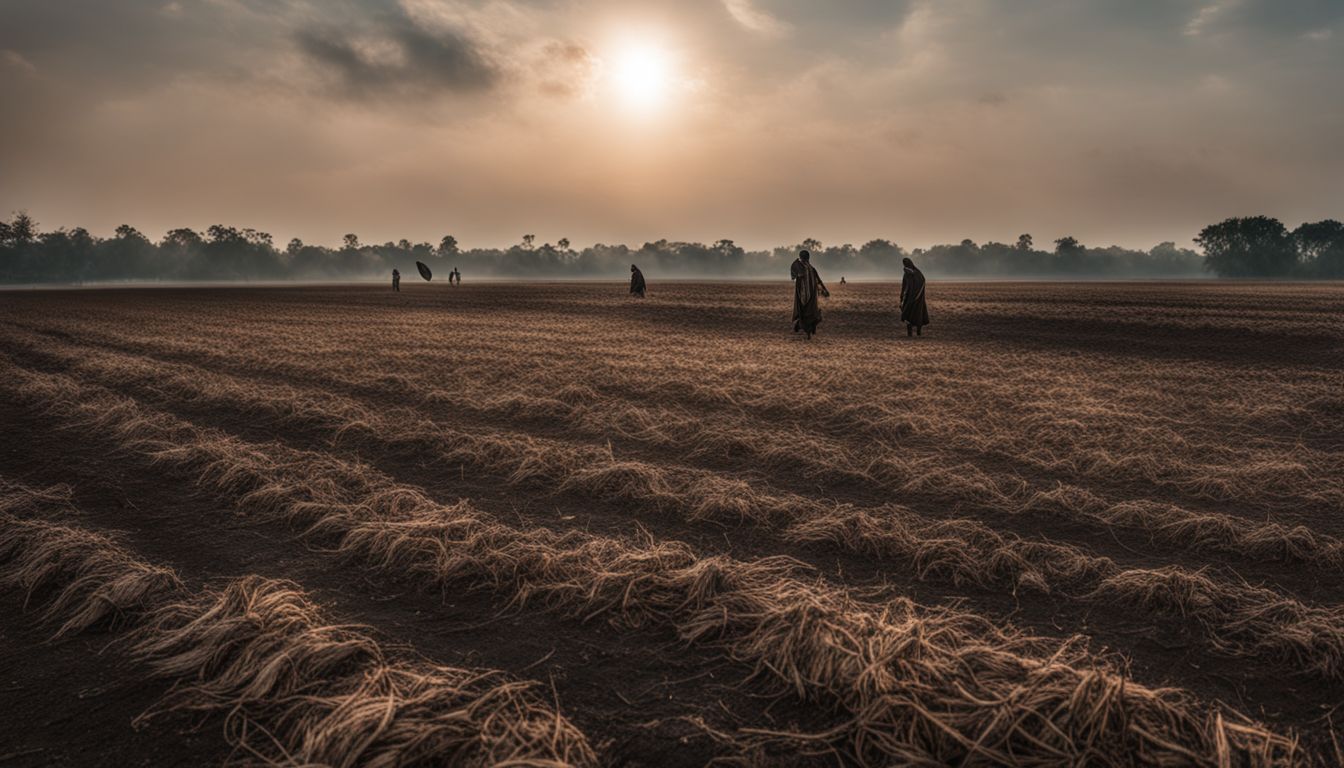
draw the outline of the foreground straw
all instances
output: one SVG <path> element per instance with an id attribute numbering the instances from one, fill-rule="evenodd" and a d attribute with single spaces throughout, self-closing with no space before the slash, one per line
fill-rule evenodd
<path id="1" fill-rule="evenodd" d="M 700 558 L 686 545 L 674 542 L 639 544 L 584 534 L 508 527 L 464 503 L 447 508 L 368 469 L 329 457 L 248 444 L 112 397 L 100 398 L 66 378 L 38 376 L 27 380 L 48 402 L 83 403 L 89 428 L 110 430 L 128 449 L 158 457 L 250 511 L 339 538 L 339 549 L 373 567 L 414 574 L 433 586 L 482 585 L 515 602 L 535 602 L 578 616 L 603 616 L 616 625 L 657 624 L 673 628 L 690 642 L 711 644 L 809 699 L 841 707 L 852 720 L 823 737 L 859 764 L 1007 764 L 1295 765 L 1307 763 L 1294 741 L 1237 715 L 1207 706 L 1180 690 L 1143 688 L 1085 649 L 1080 641 L 1059 642 L 1027 637 L 961 611 L 928 609 L 901 598 L 879 606 L 856 601 L 840 589 L 798 578 L 796 564 L 781 558 L 744 562 L 725 557 Z"/>
<path id="2" fill-rule="evenodd" d="M 582 734 L 541 699 L 535 683 L 508 680 L 502 673 L 391 660 L 361 628 L 326 624 L 316 606 L 293 584 L 250 575 L 217 588 L 190 593 L 169 570 L 145 564 L 105 536 L 82 529 L 15 517 L 11 512 L 31 513 L 60 500 L 58 494 L 38 492 L 0 480 L 0 585 L 20 590 L 31 603 L 43 603 L 42 620 L 58 623 L 57 637 L 102 623 L 131 627 L 123 647 L 157 676 L 175 681 L 174 689 L 141 721 L 160 711 L 186 709 L 225 713 L 228 740 L 265 764 L 290 766 L 515 765 L 552 766 L 596 764 L 596 757 Z"/>
<path id="3" fill-rule="evenodd" d="M 1030 540 L 998 531 L 975 519 L 933 520 L 895 504 L 866 508 L 820 502 L 794 495 L 773 493 L 705 471 L 671 470 L 639 461 L 619 461 L 604 451 L 454 429 L 414 417 L 395 422 L 347 398 L 243 381 L 231 376 L 146 359 L 93 351 L 69 361 L 81 374 L 170 394 L 214 408 L 231 408 L 291 429 L 318 429 L 341 441 L 362 442 L 372 451 L 438 458 L 443 468 L 465 465 L 515 484 L 531 484 L 678 512 L 687 519 L 750 519 L 780 528 L 782 537 L 804 545 L 833 544 L 854 552 L 911 563 L 918 578 L 1047 593 L 1058 599 L 1124 605 L 1140 613 L 1178 615 L 1195 623 L 1198 638 L 1208 652 L 1332 679 L 1344 679 L 1344 607 L 1310 605 L 1275 590 L 1251 586 L 1231 573 L 1216 578 L 1181 567 L 1129 568 L 1071 545 Z M 1295 529 L 1261 527 L 1241 544 L 1258 552 L 1304 546 L 1320 569 L 1338 560 L 1341 543 L 1329 537 L 1298 537 Z M 108 403 L 96 422 L 137 438 L 149 434 L 135 425 L 150 409 L 85 386 Z M 1141 517 L 1156 532 L 1171 524 L 1184 535 L 1199 536 L 1201 528 L 1176 525 L 1182 520 L 1148 508 Z M 28 385 L 47 388 L 60 378 Z M 1047 505 L 1047 496 L 1037 495 L 1034 505 Z M 84 404 L 76 421 L 92 410 Z M 59 408 L 55 414 L 63 419 L 72 415 Z M 1237 542 L 1237 529 L 1224 532 Z M 185 440 L 195 440 L 188 425 Z"/>

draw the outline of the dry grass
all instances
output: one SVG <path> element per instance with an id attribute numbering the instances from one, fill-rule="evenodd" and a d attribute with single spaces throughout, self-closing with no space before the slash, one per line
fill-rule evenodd
<path id="1" fill-rule="evenodd" d="M 579 448 L 552 440 L 508 438 L 497 434 L 481 436 L 401 414 L 378 414 L 346 398 L 265 385 L 256 386 L 205 371 L 177 372 L 145 362 L 142 369 L 117 357 L 95 353 L 75 363 L 81 372 L 119 384 L 153 382 L 173 396 L 276 421 L 279 428 L 322 429 L 336 442 L 358 441 L 381 452 L 441 457 L 442 467 L 468 464 L 474 471 L 521 483 L 679 512 L 690 520 L 723 519 L 724 515 L 780 525 L 785 538 L 808 545 L 826 541 L 851 551 L 910 562 L 920 578 L 1037 591 L 1079 601 L 1118 603 L 1142 610 L 1179 615 L 1197 621 L 1205 647 L 1218 654 L 1281 664 L 1291 670 L 1336 679 L 1344 677 L 1344 608 L 1312 606 L 1270 589 L 1251 586 L 1234 577 L 1215 579 L 1175 566 L 1161 569 L 1127 568 L 1076 546 L 1027 539 L 997 531 L 979 521 L 927 519 L 898 504 L 864 508 L 815 501 L 795 494 L 771 494 L 742 481 L 729 481 L 708 471 L 678 470 L 616 459 L 609 450 Z M 1258 527 L 1244 541 L 1256 551 L 1315 543 L 1324 557 L 1338 552 L 1338 540 L 1304 535 L 1269 523 Z M 123 415 L 126 408 L 149 414 L 134 402 L 114 397 L 90 406 L 91 394 L 70 395 L 85 402 L 84 412 L 97 414 L 97 425 L 139 438 L 140 415 Z M 165 440 L 210 444 L 215 437 L 191 434 L 189 425 L 161 426 Z M 1153 527 L 1155 537 L 1182 530 L 1180 517 L 1164 520 L 1173 530 Z M 221 492 L 238 493 L 233 476 L 225 475 Z M 36 401 L 60 403 L 44 393 Z M 1160 511 L 1149 509 L 1145 514 L 1162 519 Z M 160 457 L 176 456 L 171 446 Z"/>
<path id="2" fill-rule="evenodd" d="M 115 626 L 135 622 L 148 609 L 182 588 L 172 570 L 142 563 L 105 537 L 82 529 L 26 519 L 35 510 L 68 503 L 68 488 L 34 489 L 0 478 L 0 585 L 23 596 L 23 606 L 42 604 L 41 618 L 55 627 L 53 638 L 59 638 L 105 624 Z"/>
<path id="3" fill-rule="evenodd" d="M 0 584 L 22 587 L 29 598 L 44 602 L 43 618 L 59 624 L 55 637 L 85 630 L 112 617 L 133 627 L 123 648 L 156 676 L 177 681 L 169 695 L 140 721 L 164 711 L 186 709 L 225 713 L 227 738 L 263 764 L 282 766 L 505 765 L 534 766 L 594 765 L 597 758 L 581 733 L 542 700 L 534 683 L 510 680 L 501 673 L 392 660 L 362 628 L 327 624 L 318 608 L 295 585 L 252 575 L 219 586 L 190 593 L 170 570 L 144 563 L 106 535 L 75 527 L 17 517 L 9 512 L 36 513 L 62 497 L 4 482 L 0 500 Z"/>
<path id="4" fill-rule="evenodd" d="M 813 433 L 745 427 L 741 417 L 731 426 L 715 426 L 694 415 L 657 407 L 651 411 L 624 403 L 594 405 L 595 392 L 560 392 L 560 398 L 527 398 L 540 404 L 531 418 L 552 418 L 564 410 L 574 428 L 586 424 L 593 434 L 617 434 L 660 446 L 682 446 L 688 457 L 747 456 L 755 467 L 786 467 L 806 479 L 844 485 L 867 483 L 900 496 L 931 493 L 993 517 L 1044 514 L 1106 530 L 1136 530 L 1156 544 L 1196 551 L 1229 553 L 1252 561 L 1289 560 L 1327 571 L 1344 564 L 1344 542 L 1302 526 L 1255 520 L 1142 499 L 1115 502 L 1077 485 L 1056 482 L 1043 487 L 992 474 L 959 459 L 908 457 L 902 452 L 851 449 Z M 795 496 L 765 493 L 748 484 L 689 466 L 618 458 L 605 447 L 535 439 L 523 432 L 461 430 L 408 409 L 376 410 L 357 400 L 320 391 L 229 376 L 197 367 L 43 342 L 40 353 L 59 357 L 85 375 L 116 385 L 146 386 L 176 401 L 282 419 L 286 427 L 322 428 L 348 442 L 373 441 L 378 449 L 420 456 L 436 451 L 445 465 L 456 462 L 489 473 L 506 473 L 513 482 L 535 481 L 571 490 L 678 507 L 698 519 L 770 521 L 808 504 Z M 1224 462 L 1236 472 L 1255 465 L 1273 477 L 1252 476 L 1235 493 L 1285 484 L 1295 489 L 1303 475 L 1272 462 L 1252 462 L 1233 455 Z M 453 414 L 515 412 L 519 395 L 496 393 L 453 400 Z M 974 443 L 980 427 L 941 417 L 945 438 Z M 1344 476 L 1337 458 L 1317 471 L 1325 478 Z M 407 393 L 433 400 L 447 399 L 440 389 L 421 392 L 407 386 Z M 1334 486 L 1310 493 L 1319 501 L 1340 492 Z M 1140 449 L 1152 436 L 1141 431 L 1131 438 Z M 880 437 L 896 441 L 908 430 L 900 429 Z M 1010 424 L 996 431 L 1008 435 L 1022 430 Z M 488 404 L 503 399 L 513 404 L 500 410 Z M 1015 460 L 1032 451 L 1013 447 Z M 1143 456 L 1145 464 L 1162 463 L 1154 456 Z M 794 415 L 809 419 L 812 410 Z"/>
<path id="5" fill-rule="evenodd" d="M 1061 644 L 1016 634 L 966 613 L 925 608 L 904 599 L 868 605 L 831 586 L 802 578 L 796 563 L 780 558 L 752 561 L 699 557 L 689 547 L 669 542 L 639 544 L 573 532 L 559 535 L 543 528 L 518 529 L 500 523 L 465 503 L 446 508 L 365 468 L 326 457 L 251 447 L 236 451 L 237 441 L 206 433 L 190 444 L 167 442 L 160 433 L 181 437 L 184 426 L 163 414 L 130 416 L 84 391 L 88 423 L 128 437 L 128 444 L 196 474 L 200 481 L 237 497 L 241 508 L 307 527 L 310 533 L 339 539 L 336 549 L 373 567 L 418 575 L 443 588 L 464 581 L 495 590 L 517 604 L 539 604 L 585 618 L 603 617 L 622 626 L 671 625 L 688 641 L 715 645 L 804 697 L 842 705 L 854 718 L 842 729 L 826 736 L 863 765 L 911 761 L 930 764 L 958 761 L 1025 764 L 1063 760 L 1119 765 L 1114 756 L 1144 754 L 1157 763 L 1184 761 L 1217 766 L 1227 749 L 1253 764 L 1287 764 L 1299 759 L 1293 742 L 1239 717 L 1231 721 L 1179 691 L 1139 686 L 1075 640 Z"/>
<path id="6" fill-rule="evenodd" d="M 594 765 L 597 759 L 583 735 L 542 700 L 535 683 L 509 680 L 499 672 L 393 662 L 361 628 L 326 624 L 316 606 L 293 584 L 250 575 L 186 600 L 159 606 L 136 634 L 131 653 L 147 662 L 154 674 L 180 681 L 161 708 L 227 712 L 226 730 L 230 739 L 267 763 L 279 765 L 382 766 L 455 764 L 541 766 Z"/>
<path id="7" fill-rule="evenodd" d="M 483 287 L 454 293 L 451 301 L 366 294 L 169 294 L 141 304 L 98 293 L 62 298 L 59 313 L 0 309 L 1 384 L 9 400 L 124 458 L 194 485 L 261 521 L 285 522 L 347 560 L 446 590 L 475 585 L 504 605 L 535 606 L 620 627 L 661 626 L 754 667 L 761 679 L 846 713 L 845 724 L 800 743 L 865 764 L 1310 764 L 1329 727 L 1303 722 L 1310 746 L 1178 689 L 1140 685 L 1114 656 L 1089 650 L 1084 637 L 1047 641 L 989 621 L 968 610 L 855 596 L 837 574 L 824 579 L 789 557 L 734 557 L 676 541 L 677 532 L 722 526 L 726 552 L 743 536 L 755 552 L 897 564 L 949 595 L 996 591 L 1061 617 L 1065 639 L 1098 608 L 1140 626 L 1173 615 L 1206 653 L 1244 662 L 1255 681 L 1286 671 L 1330 691 L 1344 679 L 1344 596 L 1329 580 L 1344 563 L 1344 445 L 1337 436 L 1338 367 L 1301 351 L 1338 349 L 1344 338 L 1336 287 L 940 286 L 939 329 L 920 343 L 891 342 L 886 294 L 859 284 L 833 298 L 831 331 L 810 346 L 772 332 L 778 308 L 770 286 L 670 287 L 636 308 L 615 305 L 590 286 Z M 663 535 L 606 536 L 509 523 L 482 510 L 518 505 L 579 511 L 592 499 L 610 530 L 652 521 Z M 295 700 L 287 678 L 250 679 L 261 664 L 248 659 L 228 679 L 269 691 L 257 701 Z M 303 603 L 258 591 L 229 595 L 230 606 L 275 605 L 277 628 Z M 288 443 L 256 443 L 193 423 L 202 419 L 282 435 Z M 155 617 L 174 632 L 209 600 L 196 596 Z M 455 478 L 468 479 L 490 502 L 438 503 Z M 370 692 L 418 701 L 413 681 L 376 678 Z M 139 607 L 104 608 L 83 623 L 125 622 Z M 801 740 L 748 726 L 728 739 Z M 315 716 L 282 708 L 268 714 L 309 729 Z M 256 628 L 258 660 L 285 637 Z M 991 342 L 964 334 L 969 327 L 1013 334 Z M 1266 311 L 1263 291 L 1282 295 L 1282 310 Z M 405 485 L 412 465 L 433 491 Z M 1177 685 L 1200 676 L 1173 668 Z M 318 652 L 311 665 L 340 664 Z M 453 706 L 431 697 L 425 711 Z"/>

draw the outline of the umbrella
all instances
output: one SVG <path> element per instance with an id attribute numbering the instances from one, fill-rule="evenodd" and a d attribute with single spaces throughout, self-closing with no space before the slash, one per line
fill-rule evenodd
<path id="1" fill-rule="evenodd" d="M 421 262 L 417 261 L 416 264 L 420 274 L 426 281 L 430 281 L 432 278 L 432 273 L 428 266 Z"/>

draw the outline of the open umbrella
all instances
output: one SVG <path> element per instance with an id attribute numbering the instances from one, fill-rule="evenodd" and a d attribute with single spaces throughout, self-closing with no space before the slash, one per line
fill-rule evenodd
<path id="1" fill-rule="evenodd" d="M 428 266 L 421 262 L 417 261 L 416 265 L 420 274 L 426 281 L 430 281 L 432 278 L 432 273 Z"/>

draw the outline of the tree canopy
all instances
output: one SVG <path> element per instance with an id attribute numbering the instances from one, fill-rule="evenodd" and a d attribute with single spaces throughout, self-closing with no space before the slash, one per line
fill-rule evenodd
<path id="1" fill-rule="evenodd" d="M 295 237 L 279 250 L 269 232 L 218 224 L 199 232 L 189 228 L 171 229 L 156 243 L 130 224 L 117 227 L 110 237 L 99 237 L 80 227 L 43 232 L 31 216 L 20 212 L 0 222 L 0 284 L 117 281 L 351 280 L 382 276 L 420 260 L 436 270 L 456 268 L 481 277 L 622 277 L 634 262 L 653 274 L 677 277 L 783 277 L 799 249 L 809 249 L 818 268 L 836 276 L 899 278 L 902 258 L 910 256 L 932 277 L 1195 277 L 1207 272 L 1226 277 L 1344 278 L 1344 224 L 1332 219 L 1304 224 L 1290 232 L 1278 220 L 1263 216 L 1230 219 L 1204 228 L 1196 239 L 1204 254 L 1165 241 L 1146 251 L 1115 247 L 1091 247 L 1068 235 L 1053 240 L 1053 250 L 1037 249 L 1033 235 L 1023 233 L 1010 243 L 962 241 L 908 252 L 892 240 L 878 238 L 861 244 L 826 245 L 813 238 L 767 250 L 750 251 L 725 238 L 711 244 L 660 240 L 633 247 L 622 244 L 598 244 L 578 249 L 566 238 L 540 244 L 530 233 L 513 247 L 463 249 L 453 235 L 445 235 L 435 244 L 405 240 L 380 244 L 365 243 L 353 232 L 344 235 L 338 248 L 307 244 Z"/>

